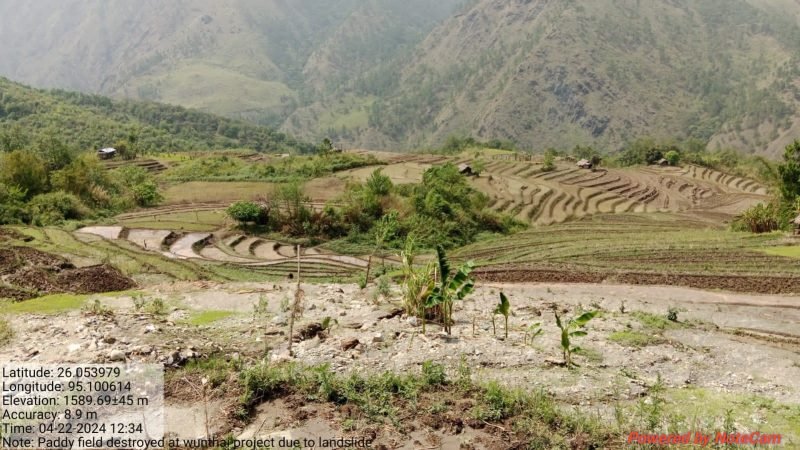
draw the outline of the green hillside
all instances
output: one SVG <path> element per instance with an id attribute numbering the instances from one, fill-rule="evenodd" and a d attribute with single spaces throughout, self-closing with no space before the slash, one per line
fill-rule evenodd
<path id="1" fill-rule="evenodd" d="M 800 95 L 800 30 L 796 17 L 800 5 L 775 1 L 716 0 L 662 1 L 607 0 L 551 2 L 504 2 L 482 0 L 460 15 L 450 18 L 427 37 L 404 69 L 397 86 L 372 105 L 370 123 L 393 141 L 440 142 L 450 134 L 472 134 L 484 139 L 511 139 L 529 146 L 565 148 L 578 144 L 597 144 L 615 148 L 637 136 L 696 138 L 716 144 L 774 155 L 800 132 L 798 110 Z"/>
<path id="2" fill-rule="evenodd" d="M 160 2 L 67 2 L 48 0 L 24 3 L 0 0 L 0 74 L 37 86 L 56 87 L 176 104 L 271 126 L 310 142 L 329 136 L 348 147 L 396 148 L 439 146 L 449 135 L 468 135 L 485 140 L 510 140 L 525 148 L 568 147 L 591 144 L 613 150 L 638 137 L 698 139 L 713 148 L 735 148 L 772 157 L 800 134 L 800 3 L 783 0 L 586 0 L 501 2 L 497 0 L 318 0 L 278 1 L 233 0 L 224 3 L 211 0 Z"/>
<path id="3" fill-rule="evenodd" d="M 268 128 L 174 106 L 138 101 L 117 101 L 104 97 L 57 90 L 49 91 L 34 89 L 0 78 L 0 136 L 8 150 L 25 147 L 28 140 L 41 136 L 54 137 L 66 144 L 81 149 L 94 149 L 113 145 L 116 141 L 134 138 L 139 150 L 152 152 L 241 148 L 272 152 L 302 152 L 310 150 L 309 146 Z"/>

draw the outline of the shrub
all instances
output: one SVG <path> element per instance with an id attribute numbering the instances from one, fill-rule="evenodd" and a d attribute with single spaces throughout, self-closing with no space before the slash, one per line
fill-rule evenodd
<path id="1" fill-rule="evenodd" d="M 238 201 L 227 208 L 226 213 L 227 215 L 241 224 L 252 223 L 259 223 L 263 222 L 264 215 L 264 211 L 262 207 L 254 202 L 242 201 Z"/>
<path id="2" fill-rule="evenodd" d="M 33 222 L 37 225 L 43 226 L 59 224 L 66 220 L 80 220 L 91 215 L 91 211 L 77 196 L 61 191 L 58 191 L 49 193 L 38 195 L 30 201 L 30 214 Z"/>
<path id="3" fill-rule="evenodd" d="M 543 164 L 541 169 L 543 172 L 547 172 L 555 170 L 556 166 L 555 165 L 555 151 L 551 150 L 548 150 L 545 152 Z"/>
<path id="4" fill-rule="evenodd" d="M 0 182 L 10 186 L 14 186 L 25 192 L 27 197 L 31 197 L 45 191 L 47 187 L 47 171 L 45 163 L 40 157 L 31 151 L 16 150 L 0 156 Z"/>
<path id="5" fill-rule="evenodd" d="M 146 181 L 132 187 L 132 194 L 137 205 L 146 207 L 149 206 L 155 206 L 163 200 L 163 196 L 159 192 L 156 183 L 152 181 Z"/>
<path id="6" fill-rule="evenodd" d="M 671 150 L 665 154 L 664 158 L 668 161 L 671 166 L 675 166 L 679 164 L 680 160 L 680 155 L 677 151 L 673 150 Z"/>
<path id="7" fill-rule="evenodd" d="M 24 204 L 25 196 L 25 192 L 15 186 L 10 186 L 0 183 L 0 224 L 13 224 L 27 221 L 29 217 Z"/>
<path id="8" fill-rule="evenodd" d="M 393 186 L 391 179 L 387 176 L 382 174 L 382 169 L 376 169 L 368 178 L 366 181 L 366 188 L 372 193 L 377 196 L 384 196 L 389 194 Z"/>
<path id="9" fill-rule="evenodd" d="M 765 233 L 775 231 L 783 228 L 789 223 L 790 219 L 791 211 L 786 211 L 779 201 L 773 201 L 767 204 L 761 203 L 747 210 L 735 219 L 732 223 L 732 228 L 736 231 L 748 231 L 754 233 Z"/>

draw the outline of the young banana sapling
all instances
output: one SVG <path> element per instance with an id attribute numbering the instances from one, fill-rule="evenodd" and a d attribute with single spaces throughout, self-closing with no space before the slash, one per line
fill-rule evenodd
<path id="1" fill-rule="evenodd" d="M 570 319 L 566 321 L 562 321 L 557 311 L 554 311 L 557 326 L 561 331 L 561 346 L 565 364 L 567 368 L 580 367 L 572 361 L 572 354 L 580 351 L 581 348 L 573 345 L 573 338 L 582 337 L 586 336 L 587 332 L 583 330 L 587 323 L 597 315 L 599 311 L 592 311 L 586 312 L 575 318 Z"/>

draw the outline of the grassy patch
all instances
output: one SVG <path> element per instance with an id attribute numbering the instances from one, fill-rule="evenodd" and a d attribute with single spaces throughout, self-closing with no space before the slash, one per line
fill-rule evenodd
<path id="1" fill-rule="evenodd" d="M 763 433 L 776 433 L 783 434 L 785 440 L 784 445 L 794 448 L 791 444 L 800 444 L 800 405 L 782 404 L 772 399 L 756 395 L 736 394 L 713 391 L 701 388 L 667 390 L 666 394 L 667 404 L 665 412 L 670 416 L 670 420 L 680 427 L 681 421 L 686 429 L 692 429 L 692 423 L 704 424 L 706 429 L 722 429 L 724 418 L 732 410 L 738 430 L 757 430 Z"/>
<path id="2" fill-rule="evenodd" d="M 0 319 L 0 347 L 7 345 L 10 342 L 14 335 L 14 331 L 9 322 L 5 319 Z"/>
<path id="3" fill-rule="evenodd" d="M 638 331 L 625 330 L 612 333 L 607 339 L 612 342 L 629 347 L 643 347 L 651 345 L 657 345 L 663 342 L 663 338 L 662 337 Z"/>
<path id="4" fill-rule="evenodd" d="M 153 215 L 142 215 L 134 217 L 126 217 L 119 220 L 120 224 L 125 226 L 138 228 L 171 230 L 176 231 L 212 231 L 218 229 L 225 223 L 226 217 L 223 210 L 201 210 L 197 211 L 165 212 L 154 212 Z"/>
<path id="5" fill-rule="evenodd" d="M 7 302 L 0 308 L 1 312 L 21 314 L 29 313 L 46 314 L 52 314 L 81 309 L 87 301 L 88 296 L 84 295 L 64 294 L 55 294 L 19 302 Z"/>
<path id="6" fill-rule="evenodd" d="M 769 255 L 787 257 L 796 258 L 800 258 L 800 246 L 783 246 L 779 247 L 771 247 L 762 249 L 763 252 L 769 254 Z"/>
<path id="7" fill-rule="evenodd" d="M 254 200 L 261 196 L 266 196 L 274 190 L 274 183 L 268 182 L 214 182 L 194 181 L 175 184 L 167 188 L 164 194 L 165 204 L 197 203 L 231 203 L 240 200 Z"/>
<path id="8" fill-rule="evenodd" d="M 186 322 L 188 324 L 198 326 L 208 325 L 217 321 L 223 320 L 236 314 L 230 311 L 214 310 L 209 310 L 207 311 L 194 312 Z"/>
<path id="9" fill-rule="evenodd" d="M 664 316 L 638 311 L 634 311 L 631 315 L 640 322 L 643 327 L 653 330 L 662 330 L 678 328 L 682 326 L 680 323 L 670 321 Z"/>
<path id="10" fill-rule="evenodd" d="M 299 394 L 310 400 L 353 405 L 369 423 L 391 423 L 398 427 L 405 426 L 400 418 L 426 411 L 433 411 L 441 416 L 455 419 L 464 415 L 441 411 L 441 403 L 450 404 L 468 399 L 475 405 L 467 414 L 480 421 L 498 423 L 512 427 L 515 438 L 540 444 L 537 448 L 565 448 L 577 439 L 587 447 L 604 448 L 614 436 L 611 430 L 597 418 L 585 416 L 580 413 L 560 409 L 553 398 L 544 391 L 529 392 L 521 389 L 509 389 L 496 382 L 481 384 L 474 383 L 459 370 L 458 380 L 449 380 L 443 367 L 437 363 L 426 362 L 419 373 L 396 374 L 391 372 L 366 375 L 356 372 L 346 375 L 333 373 L 328 366 L 304 367 L 294 364 L 272 366 L 262 363 L 246 369 L 239 374 L 244 393 L 241 399 L 241 415 L 246 416 L 253 407 L 261 402 L 291 394 Z"/>

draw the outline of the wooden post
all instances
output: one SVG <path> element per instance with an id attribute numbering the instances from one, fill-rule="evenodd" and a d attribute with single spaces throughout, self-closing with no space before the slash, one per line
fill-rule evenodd
<path id="1" fill-rule="evenodd" d="M 298 304 L 300 296 L 300 290 L 301 258 L 301 248 L 299 243 L 296 248 L 297 258 L 297 285 L 293 303 L 290 309 L 289 330 L 288 351 L 290 356 L 292 355 L 293 333 L 295 316 L 297 313 Z"/>

